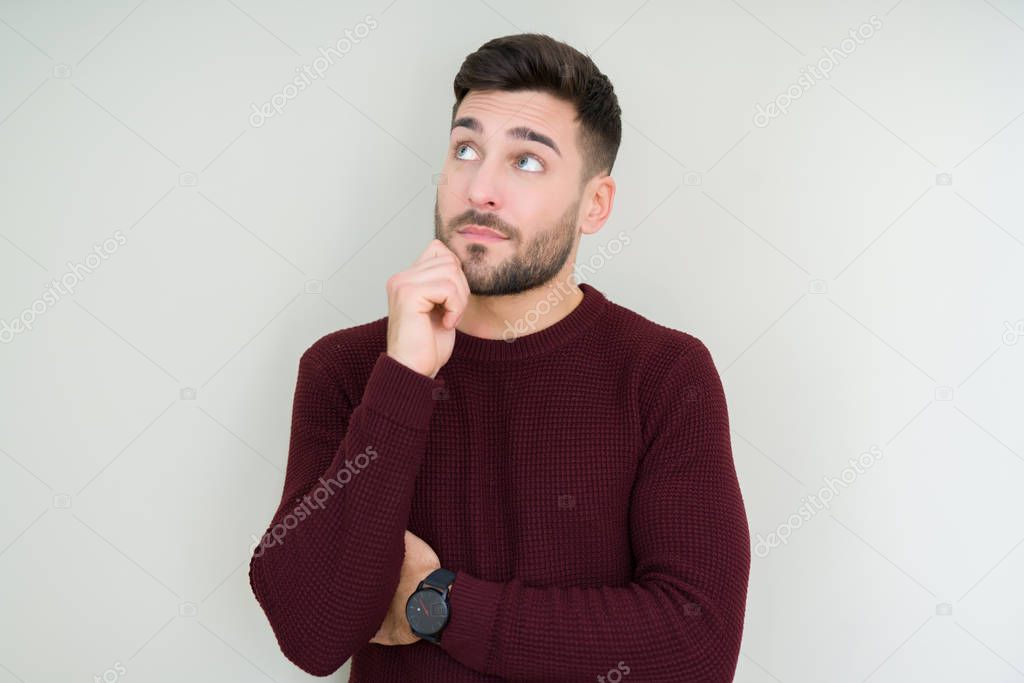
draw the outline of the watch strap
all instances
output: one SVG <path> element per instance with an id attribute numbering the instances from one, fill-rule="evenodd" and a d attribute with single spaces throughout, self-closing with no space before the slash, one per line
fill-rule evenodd
<path id="1" fill-rule="evenodd" d="M 456 572 L 443 568 L 438 568 L 433 571 L 424 579 L 419 583 L 418 590 L 427 587 L 434 588 L 441 591 L 447 595 L 456 576 Z"/>
<path id="2" fill-rule="evenodd" d="M 439 568 L 434 570 L 425 578 L 419 583 L 416 590 L 431 589 L 440 592 L 446 604 L 449 602 L 449 595 L 453 587 L 453 583 L 456 577 L 456 572 L 443 568 Z M 437 633 L 432 634 L 420 633 L 413 630 L 416 635 L 422 639 L 435 644 L 439 644 L 441 634 L 447 626 L 447 620 L 445 624 Z M 450 619 L 450 607 L 448 613 L 448 619 Z"/>

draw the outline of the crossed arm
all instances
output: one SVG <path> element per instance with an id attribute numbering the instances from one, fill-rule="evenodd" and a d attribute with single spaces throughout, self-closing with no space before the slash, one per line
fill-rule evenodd
<path id="1" fill-rule="evenodd" d="M 451 618 L 439 644 L 453 658 L 483 674 L 520 679 L 594 680 L 615 668 L 643 681 L 732 681 L 742 635 L 750 557 L 747 520 L 731 454 L 727 409 L 720 379 L 707 349 L 697 340 L 671 366 L 654 392 L 644 426 L 645 447 L 630 502 L 630 538 L 636 562 L 632 581 L 626 585 L 581 587 L 532 586 L 518 580 L 488 581 L 459 570 L 451 597 Z M 413 482 L 423 453 L 433 394 L 444 381 L 418 375 L 383 355 L 376 363 L 361 402 L 344 421 L 329 406 L 346 404 L 337 387 L 320 379 L 323 368 L 311 354 L 300 367 L 284 501 L 321 488 L 325 478 L 337 473 L 344 458 L 368 443 L 380 443 L 379 452 L 401 455 L 383 459 L 346 484 L 343 495 L 288 532 L 283 544 L 269 546 L 250 566 L 250 580 L 285 654 L 298 665 L 314 675 L 329 675 L 372 638 L 388 614 L 398 589 Z M 316 458 L 325 469 L 318 484 Z M 274 518 L 278 521 L 288 506 L 283 502 Z M 343 595 L 333 581 L 345 582 Z M 339 538 L 346 552 L 335 552 Z"/>

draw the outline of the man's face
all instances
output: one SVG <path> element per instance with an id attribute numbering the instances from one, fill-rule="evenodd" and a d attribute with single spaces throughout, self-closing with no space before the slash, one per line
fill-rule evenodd
<path id="1" fill-rule="evenodd" d="M 444 182 L 439 185 L 435 203 L 435 236 L 459 256 L 472 294 L 494 296 L 519 293 L 546 284 L 561 271 L 577 243 L 581 190 L 579 181 L 583 162 L 576 144 L 577 125 L 573 105 L 546 93 L 535 91 L 469 91 L 456 113 L 443 168 Z M 486 241 L 459 232 L 471 226 L 490 228 L 507 239 Z"/>

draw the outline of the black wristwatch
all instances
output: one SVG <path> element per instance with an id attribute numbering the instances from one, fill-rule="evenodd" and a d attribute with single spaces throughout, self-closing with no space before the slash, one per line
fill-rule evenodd
<path id="1" fill-rule="evenodd" d="M 419 637 L 430 642 L 438 644 L 443 630 L 448 623 L 450 616 L 449 597 L 456 574 L 449 569 L 437 568 L 419 583 L 416 590 L 407 601 L 406 614 L 412 632 Z"/>

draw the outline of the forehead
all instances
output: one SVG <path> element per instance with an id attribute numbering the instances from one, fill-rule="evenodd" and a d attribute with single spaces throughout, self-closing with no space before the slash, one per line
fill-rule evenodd
<path id="1" fill-rule="evenodd" d="M 488 138 L 496 132 L 520 126 L 527 126 L 552 137 L 563 150 L 574 147 L 574 133 L 578 125 L 574 106 L 569 102 L 542 91 L 529 90 L 511 91 L 474 91 L 468 92 L 458 107 L 456 118 L 471 116 L 482 122 L 485 134 Z"/>

